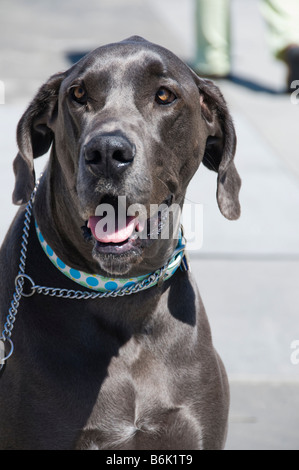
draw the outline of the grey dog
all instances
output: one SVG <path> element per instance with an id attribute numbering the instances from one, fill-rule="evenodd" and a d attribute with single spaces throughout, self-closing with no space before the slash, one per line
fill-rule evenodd
<path id="1" fill-rule="evenodd" d="M 201 162 L 217 173 L 217 201 L 221 212 L 227 219 L 237 219 L 240 214 L 238 196 L 241 183 L 234 164 L 236 141 L 234 126 L 222 94 L 211 81 L 202 79 L 170 51 L 138 37 L 132 37 L 122 42 L 103 46 L 88 54 L 65 72 L 53 75 L 40 89 L 19 122 L 17 132 L 19 152 L 14 162 L 16 182 L 12 200 L 20 207 L 1 248 L 0 263 L 2 286 L 0 294 L 1 325 L 4 324 L 16 287 L 21 291 L 17 315 L 13 313 L 2 339 L 6 351 L 14 344 L 14 352 L 2 368 L 0 380 L 0 449 L 87 449 L 162 450 L 221 449 L 225 446 L 229 405 L 229 389 L 224 367 L 212 344 L 209 323 L 194 279 L 187 267 L 180 267 L 167 279 L 162 276 L 154 285 L 122 295 L 84 298 L 41 294 L 35 286 L 51 286 L 56 293 L 77 292 L 78 285 L 55 266 L 44 253 L 35 225 L 62 264 L 71 267 L 74 272 L 83 272 L 114 279 L 144 278 L 168 265 L 177 247 L 177 220 L 171 220 L 169 237 L 161 237 L 161 226 L 166 223 L 165 211 L 157 218 L 156 237 L 138 235 L 137 217 L 129 217 L 109 235 L 98 236 L 94 223 L 102 220 L 96 210 L 103 203 L 115 206 L 118 196 L 126 196 L 126 208 L 135 203 L 144 206 L 148 217 L 142 224 L 145 231 L 150 217 L 150 204 L 182 207 L 188 184 Z M 46 153 L 52 144 L 50 158 L 32 201 L 32 215 L 26 231 L 26 276 L 18 276 L 25 213 L 35 184 L 33 159 Z"/>

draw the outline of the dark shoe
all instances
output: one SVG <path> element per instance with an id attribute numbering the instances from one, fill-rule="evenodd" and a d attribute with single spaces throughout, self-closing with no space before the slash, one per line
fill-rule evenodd
<path id="1" fill-rule="evenodd" d="M 288 92 L 292 93 L 296 88 L 294 84 L 292 88 L 292 83 L 295 81 L 299 81 L 299 46 L 291 46 L 286 50 L 285 55 L 285 62 L 287 63 L 289 70 L 287 80 L 287 88 Z"/>

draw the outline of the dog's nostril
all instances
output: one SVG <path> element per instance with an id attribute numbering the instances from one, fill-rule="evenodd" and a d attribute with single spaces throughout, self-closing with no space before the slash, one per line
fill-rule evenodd
<path id="1" fill-rule="evenodd" d="M 117 161 L 123 163 L 127 161 L 127 159 L 126 159 L 123 151 L 121 150 L 117 150 L 113 152 L 112 158 Z"/>
<path id="2" fill-rule="evenodd" d="M 102 157 L 100 152 L 96 150 L 90 151 L 86 151 L 86 149 L 85 148 L 84 154 L 86 162 L 92 164 L 97 164 L 101 162 Z"/>

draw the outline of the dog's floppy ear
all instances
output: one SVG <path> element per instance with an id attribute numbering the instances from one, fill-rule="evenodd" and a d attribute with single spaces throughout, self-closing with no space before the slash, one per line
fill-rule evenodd
<path id="1" fill-rule="evenodd" d="M 241 185 L 241 180 L 234 164 L 234 159 L 236 148 L 236 136 L 233 122 L 224 99 L 218 87 L 212 81 L 204 79 L 197 78 L 198 87 L 200 92 L 200 98 L 202 114 L 207 126 L 209 134 L 206 142 L 206 146 L 203 160 L 203 164 L 210 169 L 218 172 L 217 187 L 217 200 L 220 211 L 227 219 L 234 220 L 239 218 L 240 214 L 239 192 Z"/>
<path id="2" fill-rule="evenodd" d="M 28 201 L 35 185 L 35 176 L 33 159 L 45 154 L 49 149 L 53 139 L 53 132 L 50 127 L 50 123 L 57 111 L 58 96 L 60 85 L 65 75 L 61 73 L 52 76 L 40 89 L 19 121 L 17 128 L 17 141 L 19 152 L 14 160 L 13 165 L 16 180 L 13 195 L 13 204 L 20 205 Z"/>

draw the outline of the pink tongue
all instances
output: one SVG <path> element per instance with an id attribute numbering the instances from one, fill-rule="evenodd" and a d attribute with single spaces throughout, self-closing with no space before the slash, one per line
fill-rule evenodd
<path id="1" fill-rule="evenodd" d="M 89 217 L 88 226 L 92 232 L 94 237 L 100 242 L 105 243 L 113 243 L 118 244 L 128 239 L 132 234 L 134 230 L 137 218 L 132 216 L 126 218 L 125 222 L 119 227 L 117 221 L 113 220 L 107 220 L 107 217 L 94 216 Z"/>

